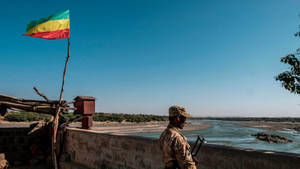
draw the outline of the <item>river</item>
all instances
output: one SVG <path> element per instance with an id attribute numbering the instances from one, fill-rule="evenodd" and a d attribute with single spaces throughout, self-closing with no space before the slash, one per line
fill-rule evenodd
<path id="1" fill-rule="evenodd" d="M 235 147 L 247 148 L 263 150 L 268 150 L 281 152 L 285 152 L 296 153 L 300 154 L 300 133 L 293 130 L 288 130 L 276 131 L 246 127 L 233 124 L 239 122 L 235 121 L 210 120 L 191 120 L 188 122 L 195 124 L 209 124 L 213 127 L 207 129 L 201 130 L 183 131 L 182 133 L 187 137 L 188 141 L 195 141 L 198 135 L 204 137 L 208 144 L 214 144 L 230 146 Z M 266 132 L 272 134 L 277 134 L 288 138 L 289 139 L 293 140 L 293 142 L 284 144 L 278 144 L 272 143 L 272 144 L 262 141 L 258 140 L 254 137 L 250 135 L 259 132 Z M 161 132 L 155 132 L 151 133 L 134 133 L 129 135 L 155 138 L 159 138 Z"/>

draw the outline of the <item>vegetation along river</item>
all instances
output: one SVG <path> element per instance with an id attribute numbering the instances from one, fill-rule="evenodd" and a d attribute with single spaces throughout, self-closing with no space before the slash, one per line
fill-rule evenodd
<path id="1" fill-rule="evenodd" d="M 199 135 L 205 138 L 208 144 L 214 144 L 246 148 L 284 152 L 296 153 L 300 154 L 300 133 L 294 130 L 279 130 L 275 131 L 271 130 L 260 129 L 235 125 L 235 123 L 240 123 L 235 121 L 210 120 L 209 120 L 191 120 L 188 122 L 195 124 L 209 124 L 213 127 L 207 129 L 201 130 L 183 131 L 182 133 L 187 137 L 188 141 L 192 142 L 196 140 L 198 135 Z M 294 141 L 290 143 L 282 144 L 270 143 L 258 140 L 250 134 L 255 134 L 259 132 L 267 132 L 267 133 L 280 135 L 292 140 Z M 129 135 L 155 138 L 159 138 L 161 132 L 153 132 L 149 133 L 133 133 Z"/>

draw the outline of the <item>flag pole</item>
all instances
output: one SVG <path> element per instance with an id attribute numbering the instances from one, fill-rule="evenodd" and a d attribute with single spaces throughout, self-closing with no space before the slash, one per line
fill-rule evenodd
<path id="1" fill-rule="evenodd" d="M 56 156 L 56 140 L 58 125 L 59 116 L 61 109 L 61 104 L 63 95 L 65 79 L 66 72 L 69 59 L 70 55 L 70 40 L 68 37 L 68 45 L 67 52 L 67 56 L 64 68 L 62 84 L 60 94 L 58 105 L 57 105 L 55 114 L 53 130 L 52 141 L 52 152 L 51 150 L 52 157 L 52 161 L 54 169 L 56 169 L 58 168 Z"/>

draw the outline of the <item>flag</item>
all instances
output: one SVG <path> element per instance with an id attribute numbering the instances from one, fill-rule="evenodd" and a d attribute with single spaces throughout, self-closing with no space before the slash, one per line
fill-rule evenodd
<path id="1" fill-rule="evenodd" d="M 70 30 L 69 10 L 65 10 L 67 11 L 57 13 L 47 17 L 37 20 L 32 21 L 27 24 L 26 32 L 27 31 L 24 35 L 24 36 L 28 36 L 46 39 L 56 39 L 69 38 Z"/>

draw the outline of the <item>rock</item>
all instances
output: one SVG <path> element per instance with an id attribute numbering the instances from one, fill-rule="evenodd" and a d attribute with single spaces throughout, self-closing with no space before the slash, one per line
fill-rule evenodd
<path id="1" fill-rule="evenodd" d="M 299 132 L 300 132 L 300 126 L 296 126 L 298 127 L 294 127 L 293 129 Z"/>
<path id="2" fill-rule="evenodd" d="M 253 137 L 254 135 L 257 139 L 268 142 L 269 143 L 284 143 L 293 142 L 293 141 L 288 139 L 288 138 L 278 135 L 274 134 L 270 134 L 263 132 L 259 132 L 261 133 L 253 134 L 252 135 Z"/>
<path id="3" fill-rule="evenodd" d="M 0 169 L 7 169 L 8 167 L 8 162 L 9 161 L 5 160 L 5 155 L 6 154 L 2 153 L 0 155 Z"/>

